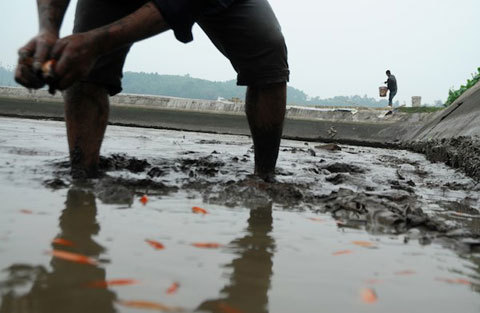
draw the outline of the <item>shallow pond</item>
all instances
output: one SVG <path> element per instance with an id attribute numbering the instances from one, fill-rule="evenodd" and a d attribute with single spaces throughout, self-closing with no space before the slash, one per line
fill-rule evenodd
<path id="1" fill-rule="evenodd" d="M 266 184 L 249 175 L 254 164 L 250 138 L 244 137 L 109 126 L 102 150 L 106 175 L 101 180 L 73 181 L 68 176 L 64 123 L 56 122 L 0 118 L 0 195 L 2 199 L 0 225 L 0 312 L 226 312 L 480 312 L 480 242 L 479 187 L 467 177 L 443 165 L 430 163 L 421 155 L 403 151 L 344 146 L 337 150 L 314 143 L 282 141 L 277 184 Z"/>

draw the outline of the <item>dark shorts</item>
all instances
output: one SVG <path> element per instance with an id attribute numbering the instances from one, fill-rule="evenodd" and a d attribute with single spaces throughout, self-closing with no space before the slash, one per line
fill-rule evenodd
<path id="1" fill-rule="evenodd" d="M 199 16 L 196 21 L 218 49 L 229 59 L 237 73 L 237 85 L 260 86 L 274 83 L 287 82 L 289 78 L 289 72 L 287 58 L 287 50 L 280 26 L 267 0 L 237 0 L 230 7 L 216 14 Z M 114 0 L 78 0 L 73 33 L 84 32 L 111 23 L 132 13 L 148 1 Z M 85 81 L 104 85 L 109 91 L 110 95 L 114 95 L 122 91 L 121 84 L 122 72 L 125 59 L 131 46 L 127 45 L 101 57 L 96 64 Z"/>

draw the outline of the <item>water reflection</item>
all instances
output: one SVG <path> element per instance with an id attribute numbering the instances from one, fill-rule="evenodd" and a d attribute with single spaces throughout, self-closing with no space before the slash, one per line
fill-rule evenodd
<path id="1" fill-rule="evenodd" d="M 275 243 L 273 238 L 270 234 L 273 228 L 272 209 L 271 204 L 266 207 L 260 207 L 251 209 L 245 236 L 232 241 L 229 246 L 238 256 L 229 264 L 225 266 L 232 269 L 229 283 L 221 291 L 222 297 L 215 299 L 206 301 L 199 306 L 197 310 L 209 312 L 235 312 L 239 311 L 257 313 L 268 313 L 268 292 L 270 288 L 273 271 L 273 258 L 275 250 Z"/>
<path id="2" fill-rule="evenodd" d="M 27 312 L 63 313 L 67 312 L 90 313 L 100 312 L 104 313 L 115 312 L 113 303 L 116 297 L 115 293 L 107 289 L 96 289 L 86 288 L 84 285 L 92 281 L 105 280 L 105 269 L 97 266 L 79 264 L 58 259 L 52 258 L 50 263 L 51 267 L 50 271 L 41 266 L 32 266 L 19 264 L 10 266 L 7 270 L 9 277 L 4 284 L 6 292 L 2 292 L 2 300 L 0 308 L 0 313 Z M 73 242 L 75 246 L 60 246 L 52 243 L 52 248 L 82 254 L 96 259 L 105 249 L 91 238 L 98 233 L 100 228 L 96 220 L 97 209 L 94 195 L 88 191 L 74 188 L 68 191 L 65 210 L 63 210 L 59 220 L 60 232 L 57 237 Z M 27 286 L 32 285 L 25 294 L 17 294 L 18 288 Z"/>
<path id="3" fill-rule="evenodd" d="M 110 290 L 85 288 L 86 283 L 105 280 L 105 269 L 97 266 L 78 264 L 58 259 L 52 258 L 50 262 L 51 268 L 19 264 L 12 265 L 7 270 L 9 277 L 6 281 L 0 282 L 2 295 L 0 313 L 35 312 L 41 313 L 88 312 L 115 312 L 114 303 L 117 295 Z M 272 204 L 267 206 L 251 209 L 247 226 L 241 236 L 229 243 L 229 248 L 234 254 L 232 261 L 225 266 L 228 273 L 228 283 L 219 291 L 220 297 L 204 301 L 195 310 L 216 313 L 235 312 L 269 313 L 269 291 L 272 285 L 273 269 L 273 259 L 276 248 L 276 244 L 272 233 L 273 229 Z M 92 192 L 74 188 L 68 191 L 65 208 L 60 215 L 59 222 L 60 231 L 56 238 L 60 238 L 76 243 L 73 247 L 54 245 L 50 248 L 82 254 L 97 259 L 102 255 L 105 249 L 93 239 L 101 228 L 96 219 L 97 211 L 95 198 Z M 479 292 L 478 277 L 480 266 L 479 258 L 471 255 L 479 250 L 469 250 L 459 256 L 468 260 L 469 271 L 461 274 L 475 283 L 470 286 L 473 291 Z M 463 268 L 451 269 L 451 275 L 439 275 L 446 278 L 458 277 Z M 346 222 L 337 224 L 341 229 L 349 228 L 350 224 Z M 478 249 L 478 241 L 471 241 L 472 249 Z M 362 227 L 353 224 L 352 228 Z"/>

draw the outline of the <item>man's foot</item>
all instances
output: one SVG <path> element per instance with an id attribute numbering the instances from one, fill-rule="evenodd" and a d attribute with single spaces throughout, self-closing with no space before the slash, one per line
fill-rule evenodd
<path id="1" fill-rule="evenodd" d="M 255 175 L 267 183 L 274 183 L 276 182 L 275 177 L 275 173 L 273 172 L 260 172 L 256 171 Z"/>

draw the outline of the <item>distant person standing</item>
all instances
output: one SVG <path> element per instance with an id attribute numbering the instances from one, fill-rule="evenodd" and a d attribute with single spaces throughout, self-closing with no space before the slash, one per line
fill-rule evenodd
<path id="1" fill-rule="evenodd" d="M 396 77 L 392 74 L 391 73 L 389 69 L 388 71 L 387 69 L 386 74 L 388 77 L 387 81 L 384 83 L 388 85 L 387 86 L 389 91 L 389 104 L 387 104 L 391 107 L 393 107 L 393 99 L 397 93 L 397 82 Z"/>

